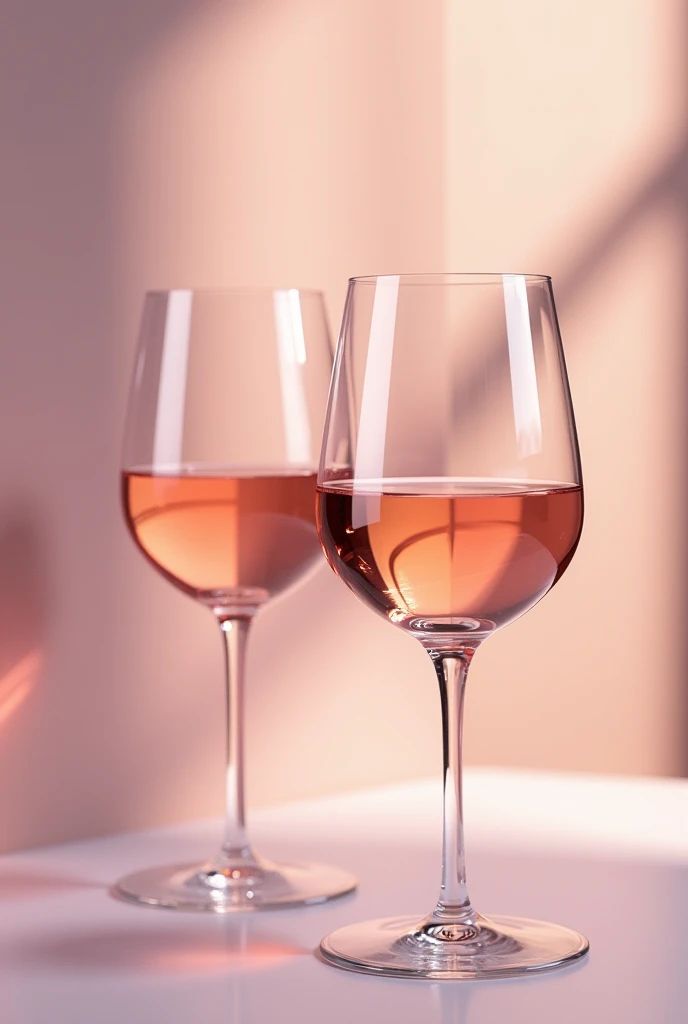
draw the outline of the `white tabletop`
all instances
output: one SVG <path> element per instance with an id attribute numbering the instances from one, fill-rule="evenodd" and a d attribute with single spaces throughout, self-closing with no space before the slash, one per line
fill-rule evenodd
<path id="1" fill-rule="evenodd" d="M 255 844 L 267 857 L 328 860 L 354 870 L 361 880 L 358 894 L 319 907 L 224 917 L 132 907 L 109 898 L 107 888 L 118 875 L 141 867 L 207 857 L 219 842 L 219 822 L 202 822 L 0 857 L 0 1019 L 3 1024 L 116 1024 L 198 1022 L 214 1024 L 409 1022 L 428 1024 L 580 1024 L 686 1024 L 688 1016 L 688 781 L 616 779 L 485 770 L 468 771 L 465 788 L 471 898 L 481 911 L 544 918 L 569 925 L 589 936 L 592 953 L 579 965 L 533 978 L 470 983 L 388 980 L 339 971 L 318 961 L 312 953 L 322 935 L 340 925 L 372 917 L 430 911 L 438 884 L 440 781 L 422 781 L 256 812 L 250 822 Z"/>

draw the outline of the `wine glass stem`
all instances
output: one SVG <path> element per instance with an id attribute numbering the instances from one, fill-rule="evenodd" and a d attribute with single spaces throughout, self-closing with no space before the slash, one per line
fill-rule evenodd
<path id="1" fill-rule="evenodd" d="M 464 695 L 468 669 L 474 653 L 473 648 L 463 648 L 451 653 L 429 651 L 439 680 L 442 709 L 443 755 L 443 838 L 442 879 L 439 899 L 430 923 L 452 922 L 459 924 L 473 924 L 477 916 L 469 898 L 466 881 L 462 796 L 462 728 Z"/>
<path id="2" fill-rule="evenodd" d="M 245 822 L 244 777 L 244 673 L 246 645 L 252 617 L 218 618 L 224 642 L 226 675 L 227 747 L 226 776 L 226 811 L 225 838 L 222 849 L 222 854 L 229 862 L 244 861 L 252 858 Z"/>

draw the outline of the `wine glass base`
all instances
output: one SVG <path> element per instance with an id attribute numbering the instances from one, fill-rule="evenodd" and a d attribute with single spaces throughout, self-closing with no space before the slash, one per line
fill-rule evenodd
<path id="1" fill-rule="evenodd" d="M 438 979 L 481 979 L 516 976 L 558 968 L 579 959 L 587 953 L 590 945 L 585 937 L 565 927 L 533 920 L 508 917 L 483 918 L 478 916 L 475 925 L 466 925 L 459 936 L 455 925 L 450 939 L 441 937 L 441 930 L 413 917 L 387 918 L 350 925 L 333 932 L 322 941 L 320 948 L 322 956 L 328 963 L 343 969 L 381 976 Z"/>
<path id="2" fill-rule="evenodd" d="M 180 910 L 219 913 L 250 912 L 322 903 L 353 891 L 358 883 L 354 875 L 335 867 L 311 863 L 274 864 L 260 860 L 257 864 L 218 871 L 210 865 L 181 865 L 147 869 L 129 875 L 118 881 L 111 894 L 120 899 L 142 905 Z"/>

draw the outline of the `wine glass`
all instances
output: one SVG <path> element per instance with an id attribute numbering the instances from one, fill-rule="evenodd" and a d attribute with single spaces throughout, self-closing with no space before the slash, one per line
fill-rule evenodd
<path id="1" fill-rule="evenodd" d="M 341 928 L 324 939 L 320 950 L 327 961 L 342 968 L 381 975 L 436 978 L 478 978 L 519 974 L 555 967 L 585 955 L 588 940 L 568 928 L 526 919 L 480 916 L 471 905 L 466 887 L 461 788 L 461 734 L 463 697 L 468 668 L 482 641 L 532 607 L 559 579 L 572 557 L 581 533 L 583 510 L 580 464 L 568 382 L 549 277 L 510 274 L 369 276 L 350 280 L 331 388 L 318 481 L 318 531 L 330 565 L 358 598 L 421 643 L 430 656 L 440 685 L 444 752 L 444 806 L 442 875 L 438 904 L 424 920 L 413 916 L 376 920 Z"/>
<path id="2" fill-rule="evenodd" d="M 174 290 L 147 293 L 128 409 L 123 458 L 122 493 L 126 521 L 137 546 L 166 579 L 208 608 L 217 619 L 224 645 L 227 685 L 226 825 L 224 843 L 215 858 L 204 864 L 151 868 L 121 879 L 114 894 L 137 903 L 189 910 L 232 912 L 320 902 L 353 890 L 356 878 L 339 868 L 307 863 L 273 864 L 253 851 L 247 835 L 244 806 L 243 709 L 245 647 L 253 619 L 267 603 L 309 573 L 322 559 L 315 524 L 316 470 L 332 357 L 322 295 L 315 291 L 250 289 L 242 290 Z"/>

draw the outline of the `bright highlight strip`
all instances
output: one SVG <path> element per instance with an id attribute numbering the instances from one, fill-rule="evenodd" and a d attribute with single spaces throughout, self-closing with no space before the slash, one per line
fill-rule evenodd
<path id="1" fill-rule="evenodd" d="M 542 450 L 542 430 L 533 343 L 529 315 L 526 283 L 523 275 L 503 275 L 503 286 L 513 407 L 519 458 L 537 454 Z"/>
<path id="2" fill-rule="evenodd" d="M 184 402 L 185 398 L 192 304 L 192 292 L 188 290 L 174 290 L 169 293 L 167 305 L 153 446 L 153 469 L 163 465 L 168 471 L 181 466 L 184 428 Z"/>
<path id="3" fill-rule="evenodd" d="M 386 433 L 399 286 L 399 275 L 378 277 L 375 288 L 360 417 L 354 464 L 354 479 L 382 479 L 384 475 L 384 462 Z M 357 516 L 357 498 L 354 492 L 352 508 L 352 524 L 354 528 L 361 525 Z M 364 498 L 365 508 L 365 520 L 370 523 L 372 511 L 369 498 Z"/>
<path id="4" fill-rule="evenodd" d="M 306 468 L 312 465 L 312 441 L 302 366 L 306 364 L 307 359 L 299 293 L 294 289 L 274 291 L 274 309 L 278 346 L 280 383 L 287 460 L 292 465 Z"/>

